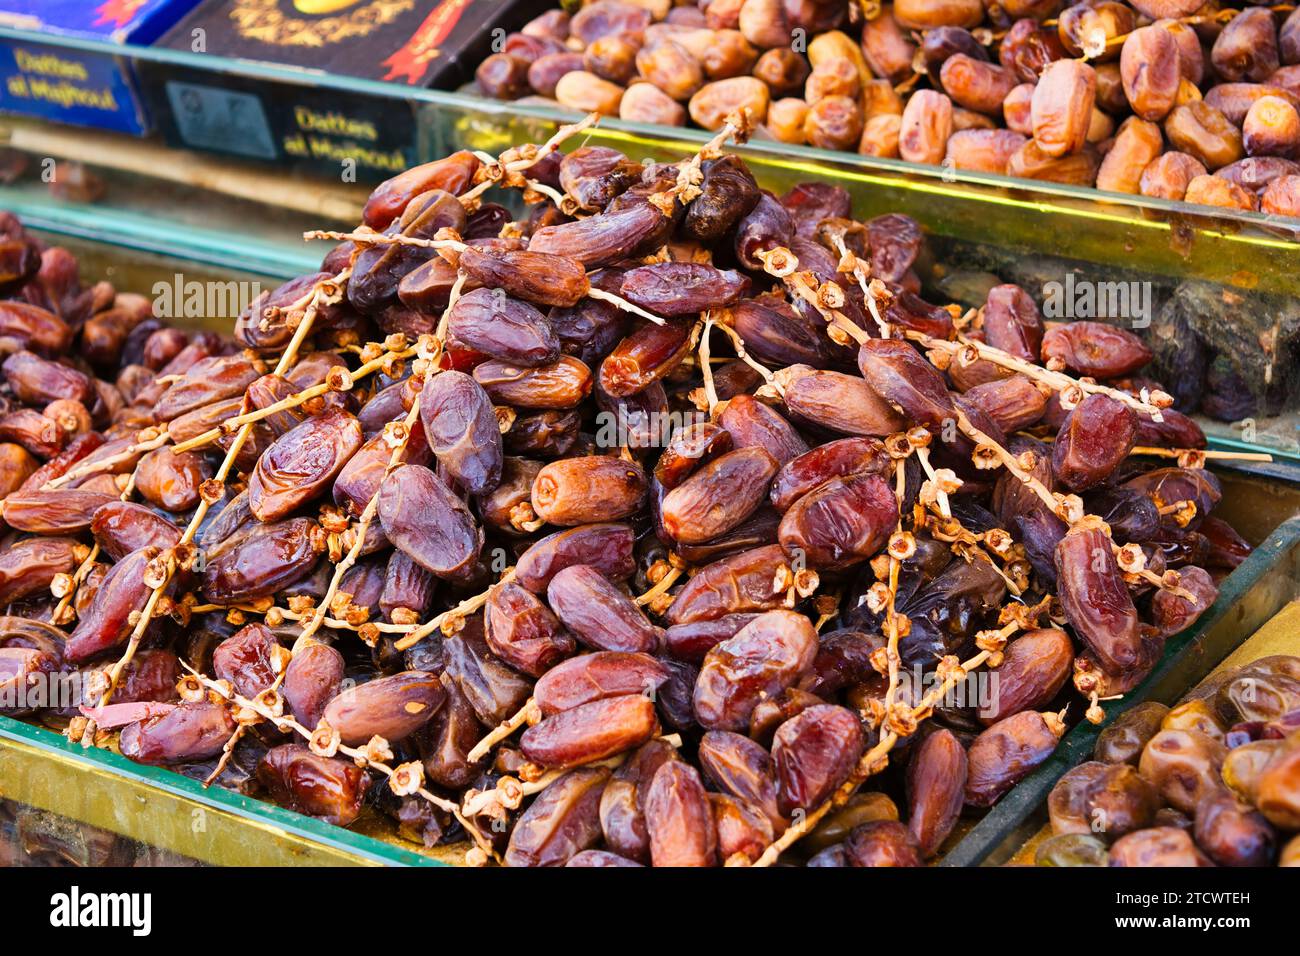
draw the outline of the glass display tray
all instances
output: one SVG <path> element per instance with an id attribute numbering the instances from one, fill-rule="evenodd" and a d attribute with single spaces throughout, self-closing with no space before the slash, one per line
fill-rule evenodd
<path id="1" fill-rule="evenodd" d="M 777 192 L 811 179 L 833 182 L 851 191 L 857 217 L 903 212 L 923 223 L 948 282 L 930 283 L 927 291 L 962 302 L 962 281 L 992 272 L 1023 285 L 1038 298 L 1046 281 L 1072 273 L 1089 283 L 1147 283 L 1155 302 L 1183 283 L 1204 283 L 1207 291 L 1242 303 L 1238 315 L 1270 317 L 1231 333 L 1263 358 L 1245 372 L 1257 392 L 1281 369 L 1272 389 L 1282 396 L 1270 411 L 1229 422 L 1199 419 L 1217 448 L 1268 452 L 1300 463 L 1300 223 L 1272 216 L 926 166 L 756 140 L 739 148 L 764 186 Z M 282 277 L 315 270 L 325 249 L 299 240 L 303 230 L 354 224 L 369 188 L 283 162 L 270 164 L 224 156 L 167 149 L 156 141 L 0 116 L 0 138 L 34 158 L 81 159 L 105 177 L 109 190 L 98 204 L 69 204 L 53 198 L 39 182 L 0 188 L 0 205 L 36 222 L 148 251 L 165 252 L 177 238 L 209 265 Z M 465 92 L 444 92 L 175 50 L 113 45 L 110 52 L 146 69 L 201 70 L 250 82 L 337 92 L 342 102 L 369 101 L 413 116 L 419 158 L 426 161 L 466 147 L 493 152 L 522 141 L 539 141 L 577 114 L 543 105 L 496 101 Z M 704 131 L 605 121 L 565 148 L 587 143 L 615 146 L 637 160 L 674 160 L 697 149 L 709 137 Z M 54 38 L 71 49 L 109 51 L 100 41 Z M 5 27 L 0 34 L 31 42 L 50 38 Z M 1236 343 L 1215 342 L 1222 352 Z"/>
<path id="2" fill-rule="evenodd" d="M 1000 865 L 1016 859 L 1019 852 L 1041 830 L 1046 820 L 1046 798 L 1057 781 L 1071 768 L 1091 758 L 1099 734 L 1122 710 L 1148 700 L 1172 704 L 1192 689 L 1288 604 L 1300 599 L 1300 487 L 1222 472 L 1224 497 L 1215 513 L 1232 523 L 1257 548 L 1221 585 L 1218 600 L 1206 614 L 1191 628 L 1170 641 L 1164 658 L 1145 682 L 1124 697 L 1124 708 L 1107 708 L 1107 721 L 1097 726 L 1082 721 L 1065 736 L 1050 758 L 994 805 L 990 811 L 966 831 L 941 862 L 948 866 Z M 1288 650 L 1275 646 L 1269 653 L 1300 653 L 1300 634 L 1291 633 Z M 1258 534 L 1276 526 L 1261 544 Z"/>

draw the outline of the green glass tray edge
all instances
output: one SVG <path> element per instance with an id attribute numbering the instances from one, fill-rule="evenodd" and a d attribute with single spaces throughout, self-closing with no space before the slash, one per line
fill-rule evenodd
<path id="1" fill-rule="evenodd" d="M 1045 799 L 1058 780 L 1070 769 L 1091 757 L 1098 735 L 1128 708 L 1149 700 L 1172 701 L 1205 677 L 1213 667 L 1291 599 L 1300 594 L 1300 517 L 1293 517 L 1279 526 L 1223 583 L 1214 607 L 1193 626 L 1170 640 L 1164 656 L 1147 680 L 1125 697 L 1123 707 L 1113 709 L 1100 726 L 1082 722 L 1071 730 L 1045 764 L 1017 785 L 984 816 L 941 861 L 942 866 L 997 865 L 1006 862 L 1031 834 L 1041 826 Z M 1259 612 L 1249 623 L 1231 621 L 1232 615 L 1244 614 L 1242 602 L 1258 588 L 1276 588 L 1269 610 Z M 1288 589 L 1284 580 L 1274 580 L 1288 571 L 1293 579 Z M 1222 634 L 1211 633 L 1222 625 Z M 1231 637 L 1234 626 L 1241 628 Z"/>
<path id="2" fill-rule="evenodd" d="M 111 751 L 95 748 L 83 748 L 55 732 L 6 717 L 0 717 L 0 749 L 8 739 L 65 758 L 89 768 L 98 768 L 126 781 L 173 795 L 185 801 L 222 811 L 285 831 L 292 838 L 319 845 L 352 857 L 361 865 L 442 866 L 447 864 L 286 809 L 271 803 L 215 787 L 205 788 L 201 783 L 166 769 L 139 764 Z"/>
<path id="3" fill-rule="evenodd" d="M 66 203 L 51 198 L 48 202 L 17 199 L 0 188 L 0 209 L 13 213 L 32 229 L 224 269 L 282 279 L 315 272 L 318 268 L 323 247 L 305 242 L 299 247 L 261 240 L 244 235 L 174 223 L 160 223 L 157 218 L 109 207 Z"/>

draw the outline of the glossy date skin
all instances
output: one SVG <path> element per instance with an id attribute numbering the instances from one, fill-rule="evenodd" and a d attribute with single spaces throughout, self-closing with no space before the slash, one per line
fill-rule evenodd
<path id="1" fill-rule="evenodd" d="M 799 809 L 806 811 L 821 805 L 852 773 L 865 747 L 865 736 L 858 718 L 850 709 L 818 703 L 781 724 L 776 731 L 772 748 L 773 763 L 777 779 L 779 808 L 788 815 Z"/>
<path id="2" fill-rule="evenodd" d="M 150 545 L 165 549 L 176 546 L 183 532 L 175 524 L 145 506 L 131 502 L 114 501 L 102 506 L 93 513 L 90 531 L 103 551 L 115 560 L 120 560 L 131 552 Z"/>
<path id="3" fill-rule="evenodd" d="M 0 553 L 0 604 L 7 605 L 46 590 L 56 575 L 69 573 L 78 565 L 77 550 L 73 541 L 67 538 L 39 537 L 15 543 Z"/>
<path id="4" fill-rule="evenodd" d="M 248 483 L 250 511 L 261 521 L 274 522 L 287 517 L 304 505 L 325 492 L 363 442 L 361 425 L 354 416 L 340 409 L 329 409 L 323 415 L 311 418 L 284 434 L 261 455 Z"/>
<path id="5" fill-rule="evenodd" d="M 670 673 L 666 666 L 650 655 L 638 652 L 598 651 L 577 656 L 555 666 L 539 678 L 533 692 L 533 697 L 544 716 L 550 716 L 596 700 L 634 694 L 653 696 L 669 679 Z"/>
<path id="6" fill-rule="evenodd" d="M 960 741 L 949 729 L 939 729 L 924 737 L 913 753 L 908 764 L 906 779 L 908 799 L 908 828 L 924 858 L 933 857 L 955 826 L 963 805 L 968 766 L 966 752 Z"/>
<path id="7" fill-rule="evenodd" d="M 1066 616 L 1075 631 L 1111 673 L 1120 673 L 1140 665 L 1142 652 L 1137 612 L 1128 589 L 1122 578 L 1107 535 L 1097 527 L 1075 527 L 1056 546 L 1055 557 L 1060 595 Z"/>
<path id="8" fill-rule="evenodd" d="M 380 677 L 342 692 L 326 705 L 323 715 L 324 722 L 339 732 L 344 743 L 352 745 L 363 744 L 376 734 L 391 742 L 401 740 L 428 723 L 446 700 L 446 691 L 436 675 L 415 671 L 406 671 L 386 677 Z"/>
<path id="9" fill-rule="evenodd" d="M 562 769 L 596 761 L 633 748 L 645 742 L 654 734 L 658 724 L 653 703 L 649 698 L 637 694 L 611 697 L 582 704 L 548 718 L 524 732 L 520 742 L 521 750 L 527 758 L 549 769 Z"/>
<path id="10" fill-rule="evenodd" d="M 702 867 L 716 865 L 717 834 L 710 805 L 698 771 L 682 761 L 667 761 L 656 771 L 646 794 L 644 808 L 647 829 L 649 834 L 651 858 L 654 866 L 679 866 Z"/>
<path id="11" fill-rule="evenodd" d="M 696 718 L 706 729 L 738 731 L 748 728 L 751 715 L 761 699 L 774 696 L 797 681 L 812 665 L 817 649 L 817 634 L 804 616 L 785 611 L 769 611 L 741 629 L 735 636 L 720 643 L 706 654 L 694 691 L 694 709 Z"/>
<path id="12" fill-rule="evenodd" d="M 640 508 L 646 495 L 646 480 L 644 472 L 637 463 L 604 456 L 589 456 L 561 460 L 545 465 L 533 482 L 532 497 L 533 511 L 542 519 L 552 524 L 569 526 L 616 521 L 632 514 Z"/>
<path id="13" fill-rule="evenodd" d="M 220 753 L 235 729 L 235 724 L 224 706 L 208 702 L 181 704 L 161 715 L 148 718 L 128 726 L 121 732 L 120 745 L 122 754 L 137 762 L 156 765 L 180 764 L 207 759 Z"/>
<path id="14" fill-rule="evenodd" d="M 131 553 L 112 567 L 98 588 L 87 613 L 81 615 L 76 627 L 69 636 L 63 652 L 66 659 L 75 663 L 89 659 L 125 641 L 132 627 L 130 619 L 132 613 L 142 610 L 151 590 L 143 581 L 146 566 L 158 556 L 159 552 L 156 547 L 147 547 Z"/>
<path id="15" fill-rule="evenodd" d="M 470 510 L 432 470 L 418 465 L 403 465 L 393 470 L 381 482 L 378 494 L 378 515 L 389 540 L 419 565 L 438 577 L 452 578 L 467 571 L 477 559 L 483 544 L 483 532 Z"/>
<path id="16" fill-rule="evenodd" d="M 786 556 L 779 545 L 768 545 L 715 561 L 698 571 L 677 594 L 666 615 L 669 624 L 677 625 L 718 619 L 728 614 L 770 610 L 780 606 L 784 599 L 785 590 L 777 585 L 777 576 L 781 569 L 789 569 Z"/>
<path id="17" fill-rule="evenodd" d="M 365 796 L 370 786 L 370 779 L 363 769 L 344 759 L 318 756 L 302 745 L 286 744 L 270 749 L 258 764 L 256 776 L 276 802 L 289 808 L 339 826 L 349 826 L 361 812 Z"/>
<path id="18" fill-rule="evenodd" d="M 527 808 L 514 826 L 504 857 L 507 866 L 519 867 L 564 866 L 573 858 L 599 841 L 601 834 L 599 811 L 601 796 L 611 772 L 606 768 L 580 768 L 563 775 L 547 788 Z"/>
<path id="19" fill-rule="evenodd" d="M 767 451 L 758 445 L 726 453 L 706 464 L 667 494 L 660 505 L 663 526 L 674 540 L 689 544 L 702 543 L 732 530 L 752 514 L 767 496 L 769 483 L 777 470 L 777 463 Z"/>
<path id="20" fill-rule="evenodd" d="M 249 699 L 253 698 L 276 681 L 277 674 L 274 653 L 277 643 L 271 629 L 264 624 L 257 622 L 246 626 L 217 646 L 213 653 L 213 671 L 219 679 L 229 681 L 236 692 Z"/>
<path id="21" fill-rule="evenodd" d="M 294 518 L 278 523 L 256 527 L 215 553 L 210 548 L 203 572 L 203 593 L 208 600 L 220 603 L 230 603 L 272 595 L 283 588 L 301 581 L 310 574 L 325 546 L 320 527 L 309 518 Z"/>
<path id="22" fill-rule="evenodd" d="M 485 635 L 488 645 L 497 656 L 516 669 L 535 677 L 540 677 L 575 650 L 575 641 L 556 616 L 531 592 L 519 585 L 512 582 L 494 588 L 484 608 Z"/>
<path id="23" fill-rule="evenodd" d="M 322 718 L 327 704 L 337 696 L 344 676 L 345 662 L 340 652 L 331 646 L 317 641 L 312 641 L 294 653 L 286 669 L 283 690 L 285 701 L 291 713 L 305 728 L 314 729 Z"/>
<path id="24" fill-rule="evenodd" d="M 1059 738 L 1059 725 L 1055 730 L 1037 711 L 1023 711 L 993 725 L 981 733 L 970 746 L 968 753 L 968 774 L 965 792 L 965 804 L 974 807 L 988 807 L 1051 755 Z"/>
<path id="25" fill-rule="evenodd" d="M 1064 486 L 1072 491 L 1079 492 L 1099 484 L 1128 456 L 1136 441 L 1139 420 L 1133 409 L 1115 399 L 1103 394 L 1091 394 L 1071 411 L 1057 436 L 1053 451 L 1053 473 Z"/>
<path id="26" fill-rule="evenodd" d="M 517 712 L 531 694 L 533 683 L 509 667 L 493 654 L 482 636 L 482 623 L 476 619 L 475 626 L 468 624 L 464 632 L 444 641 L 446 674 L 454 681 L 481 723 L 487 726 L 494 726 L 504 721 Z"/>
<path id="27" fill-rule="evenodd" d="M 544 593 L 552 578 L 565 568 L 577 564 L 590 565 L 611 581 L 623 580 L 631 576 L 636 567 L 633 552 L 635 533 L 630 525 L 614 522 L 579 525 L 544 537 L 532 544 L 520 557 L 516 565 L 516 581 L 534 593 Z"/>
<path id="28" fill-rule="evenodd" d="M 534 305 L 507 296 L 495 288 L 481 288 L 468 292 L 457 300 L 448 313 L 448 329 L 458 342 L 494 359 L 526 367 L 537 367 L 555 362 L 560 356 L 561 344 L 543 314 Z"/>
<path id="29" fill-rule="evenodd" d="M 886 541 L 897 519 L 897 501 L 887 480 L 875 474 L 857 473 L 844 478 L 836 477 L 824 482 L 794 502 L 782 518 L 778 533 L 782 548 L 793 558 L 801 556 L 811 568 L 841 569 L 875 554 Z"/>
<path id="30" fill-rule="evenodd" d="M 582 643 L 597 650 L 635 652 L 649 652 L 657 650 L 662 641 L 662 630 L 650 622 L 642 611 L 626 593 L 615 586 L 596 569 L 587 565 L 573 565 L 562 570 L 552 577 L 546 592 L 547 600 L 554 613 Z"/>
<path id="31" fill-rule="evenodd" d="M 421 390 L 420 415 L 425 440 L 440 464 L 470 495 L 482 495 L 494 489 L 500 481 L 503 467 L 503 447 L 500 428 L 488 396 L 472 377 L 462 372 L 449 370 L 432 377 Z"/>

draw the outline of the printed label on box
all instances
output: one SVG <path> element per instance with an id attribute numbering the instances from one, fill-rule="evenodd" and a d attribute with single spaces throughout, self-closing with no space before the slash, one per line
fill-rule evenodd
<path id="1" fill-rule="evenodd" d="M 265 160 L 275 160 L 277 151 L 261 102 L 255 95 L 170 80 L 166 85 L 166 90 L 178 130 L 185 143 L 196 148 L 212 149 Z"/>
<path id="2" fill-rule="evenodd" d="M 142 127 L 133 93 L 114 60 L 107 57 L 33 44 L 10 42 L 0 46 L 0 110 L 55 118 L 68 122 L 138 133 Z"/>

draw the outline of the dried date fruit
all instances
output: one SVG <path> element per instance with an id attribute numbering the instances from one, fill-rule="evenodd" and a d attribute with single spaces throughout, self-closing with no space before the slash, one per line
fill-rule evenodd
<path id="1" fill-rule="evenodd" d="M 596 761 L 634 748 L 646 742 L 655 732 L 657 724 L 653 702 L 642 695 L 624 695 L 584 703 L 545 719 L 525 732 L 521 739 L 521 749 L 528 759 L 550 769 L 562 769 Z"/>
<path id="2" fill-rule="evenodd" d="M 602 794 L 611 773 L 607 768 L 580 768 L 565 774 L 551 784 L 530 804 L 513 828 L 503 860 L 509 866 L 564 866 L 599 841 L 601 834 L 599 811 Z"/>
<path id="3" fill-rule="evenodd" d="M 965 793 L 966 804 L 975 807 L 988 807 L 1051 755 L 1064 729 L 1060 719 L 1051 714 L 1046 715 L 1033 711 L 1022 711 L 987 728 L 972 743 L 968 751 L 968 774 Z"/>
<path id="4" fill-rule="evenodd" d="M 639 509 L 645 499 L 647 487 L 644 472 L 636 463 L 606 456 L 590 456 L 560 460 L 544 466 L 533 482 L 532 505 L 537 516 L 552 524 L 571 526 L 612 521 L 631 515 Z"/>
<path id="5" fill-rule="evenodd" d="M 481 495 L 494 489 L 502 479 L 503 449 L 500 428 L 488 396 L 473 378 L 463 372 L 449 370 L 432 377 L 421 391 L 420 416 L 425 440 L 440 464 L 455 481 L 470 494 Z"/>
<path id="6" fill-rule="evenodd" d="M 594 567 L 579 564 L 564 568 L 552 577 L 547 587 L 547 602 L 560 620 L 585 644 L 598 650 L 637 652 L 656 651 L 661 641 L 661 630 L 653 625 L 630 597 L 612 584 Z"/>
<path id="7" fill-rule="evenodd" d="M 322 529 L 309 518 L 295 518 L 274 524 L 258 526 L 215 552 L 210 547 L 203 572 L 203 593 L 207 599 L 216 603 L 233 603 L 269 596 L 308 577 L 326 546 Z"/>
<path id="8" fill-rule="evenodd" d="M 717 837 L 712 810 L 698 771 L 683 761 L 672 760 L 662 764 L 650 780 L 644 801 L 645 820 L 649 838 L 651 858 L 655 866 L 711 866 L 716 864 Z"/>
<path id="9" fill-rule="evenodd" d="M 1160 826 L 1135 832 L 1120 838 L 1110 850 L 1109 865 L 1121 867 L 1200 867 L 1213 865 L 1196 847 L 1191 837 L 1183 830 L 1176 827 Z"/>
<path id="10" fill-rule="evenodd" d="M 1044 334 L 1041 346 L 1042 359 L 1050 367 L 1065 368 L 1083 375 L 1099 378 L 1118 378 L 1132 374 L 1150 362 L 1152 355 L 1150 348 L 1135 333 L 1096 321 L 1077 321 L 1052 328 Z"/>
<path id="11" fill-rule="evenodd" d="M 345 759 L 319 756 L 302 745 L 288 744 L 276 747 L 267 752 L 257 766 L 257 778 L 277 802 L 289 808 L 339 826 L 348 826 L 360 814 L 371 780 L 363 769 Z"/>
<path id="12" fill-rule="evenodd" d="M 821 569 L 840 569 L 875 554 L 887 539 L 897 519 L 898 506 L 893 490 L 885 479 L 875 474 L 858 473 L 842 478 L 831 478 L 794 502 L 782 518 L 778 533 L 781 546 L 792 559 L 801 557 L 808 566 Z"/>
<path id="13" fill-rule="evenodd" d="M 446 700 L 446 691 L 436 675 L 414 670 L 375 679 L 343 691 L 326 705 L 322 720 L 339 733 L 344 743 L 352 745 L 364 744 L 375 735 L 392 742 L 403 739 L 429 722 Z"/>
<path id="14" fill-rule="evenodd" d="M 127 726 L 120 735 L 120 748 L 123 755 L 136 762 L 155 765 L 180 764 L 203 760 L 221 753 L 236 726 L 225 707 L 208 701 L 196 703 L 184 703 Z"/>
<path id="15" fill-rule="evenodd" d="M 735 636 L 715 646 L 706 656 L 695 687 L 694 706 L 696 718 L 702 726 L 712 730 L 741 730 L 747 728 L 751 714 L 761 699 L 774 696 L 782 690 L 793 685 L 812 664 L 816 654 L 817 634 L 804 616 L 785 611 L 769 611 L 741 629 Z"/>
<path id="16" fill-rule="evenodd" d="M 864 824 L 855 828 L 843 845 L 847 865 L 855 867 L 913 867 L 922 865 L 922 856 L 917 841 L 903 824 L 896 821 L 882 820 Z"/>
<path id="17" fill-rule="evenodd" d="M 477 559 L 483 544 L 483 533 L 469 509 L 433 471 L 418 465 L 402 465 L 388 474 L 380 484 L 377 511 L 385 533 L 394 545 L 435 576 L 452 579 L 470 568 Z"/>
<path id="18" fill-rule="evenodd" d="M 914 838 L 923 859 L 934 856 L 955 826 L 963 805 L 967 773 L 967 756 L 962 744 L 950 730 L 941 729 L 927 735 L 914 750 L 908 763 L 906 779 L 908 798 L 908 830 Z"/>
<path id="19" fill-rule="evenodd" d="M 777 462 L 761 446 L 752 446 L 727 453 L 706 464 L 683 482 L 668 492 L 660 505 L 663 525 L 673 539 L 687 544 L 704 542 L 735 528 L 753 513 L 767 496 L 769 484 L 777 469 Z"/>
<path id="20" fill-rule="evenodd" d="M 485 637 L 489 646 L 498 657 L 522 672 L 539 677 L 574 650 L 573 636 L 566 632 L 554 614 L 529 591 L 509 581 L 493 590 L 484 608 Z"/>
<path id="21" fill-rule="evenodd" d="M 313 640 L 295 651 L 285 671 L 283 692 L 286 704 L 295 718 L 305 727 L 314 729 L 322 718 L 327 704 L 337 696 L 344 676 L 345 663 L 341 653 L 330 645 Z"/>
<path id="22" fill-rule="evenodd" d="M 779 808 L 787 815 L 798 809 L 809 812 L 822 804 L 852 773 L 864 749 L 865 739 L 858 717 L 847 708 L 820 704 L 809 708 L 779 726 L 773 741 L 772 756 L 778 787 Z"/>

